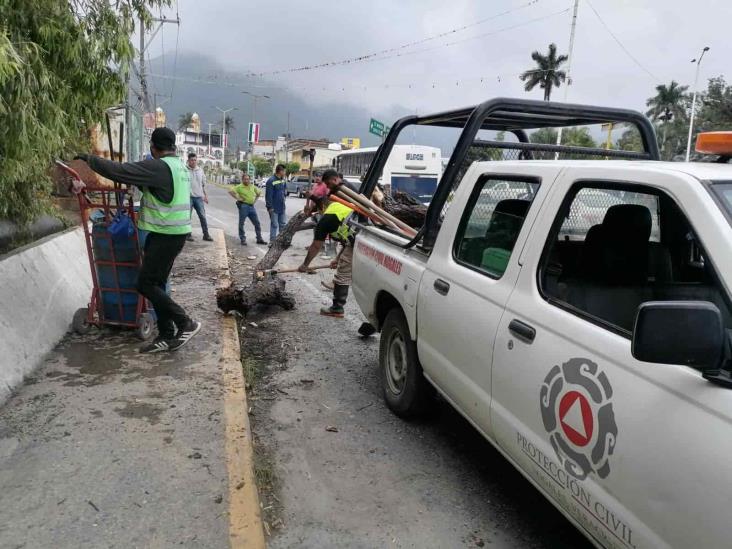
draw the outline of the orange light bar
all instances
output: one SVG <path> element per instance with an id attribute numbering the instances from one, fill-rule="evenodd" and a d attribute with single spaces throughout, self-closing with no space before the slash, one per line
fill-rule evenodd
<path id="1" fill-rule="evenodd" d="M 705 154 L 713 154 L 727 156 L 732 155 L 732 131 L 717 131 L 715 132 L 706 132 L 698 134 L 697 137 L 695 150 L 700 153 Z"/>

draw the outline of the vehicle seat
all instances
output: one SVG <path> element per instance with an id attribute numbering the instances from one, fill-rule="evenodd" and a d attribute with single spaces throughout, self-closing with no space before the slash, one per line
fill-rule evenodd
<path id="1" fill-rule="evenodd" d="M 648 280 L 649 264 L 649 240 L 652 224 L 651 212 L 646 206 L 633 204 L 621 204 L 609 207 L 601 224 L 593 226 L 588 232 L 585 239 L 581 266 L 582 278 L 593 283 L 602 283 L 610 285 L 631 285 L 646 284 Z"/>
<path id="2" fill-rule="evenodd" d="M 498 265 L 506 261 L 512 250 L 518 236 L 531 203 L 527 200 L 515 199 L 506 199 L 498 202 L 493 211 L 484 236 L 471 239 L 463 243 L 461 256 L 467 262 L 473 265 L 479 265 L 490 270 L 501 270 Z"/>

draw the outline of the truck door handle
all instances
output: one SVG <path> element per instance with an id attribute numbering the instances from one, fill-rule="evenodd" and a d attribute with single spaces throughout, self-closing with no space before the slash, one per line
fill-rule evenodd
<path id="1" fill-rule="evenodd" d="M 449 291 L 450 287 L 449 283 L 441 279 L 436 279 L 433 285 L 434 289 L 441 295 L 447 295 Z"/>
<path id="2" fill-rule="evenodd" d="M 509 325 L 509 331 L 517 337 L 529 343 L 531 343 L 535 339 L 536 331 L 533 327 L 523 322 L 513 318 Z"/>

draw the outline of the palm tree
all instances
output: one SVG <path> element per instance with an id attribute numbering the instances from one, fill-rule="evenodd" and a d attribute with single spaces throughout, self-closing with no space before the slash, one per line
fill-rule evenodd
<path id="1" fill-rule="evenodd" d="M 180 115 L 178 119 L 178 130 L 184 130 L 191 126 L 193 118 L 193 112 L 187 112 Z"/>
<path id="2" fill-rule="evenodd" d="M 675 118 L 682 118 L 686 115 L 685 100 L 685 96 L 688 86 L 680 86 L 676 81 L 672 81 L 668 87 L 664 84 L 656 86 L 656 95 L 647 100 L 646 105 L 650 107 L 646 114 L 654 121 L 669 122 Z"/>
<path id="3" fill-rule="evenodd" d="M 225 123 L 227 131 L 227 133 L 231 133 L 231 132 L 235 127 L 235 123 L 233 119 L 230 115 L 226 115 L 225 118 Z"/>
<path id="4" fill-rule="evenodd" d="M 549 101 L 551 96 L 552 89 L 559 86 L 566 80 L 567 76 L 566 72 L 558 68 L 569 59 L 567 55 L 557 55 L 557 48 L 555 43 L 549 44 L 549 50 L 547 55 L 543 55 L 538 51 L 534 51 L 531 55 L 532 59 L 536 62 L 536 68 L 530 69 L 520 75 L 520 79 L 525 82 L 525 89 L 527 92 L 533 90 L 537 85 L 544 90 L 544 100 Z"/>
<path id="5" fill-rule="evenodd" d="M 646 105 L 650 107 L 646 113 L 652 120 L 658 123 L 659 140 L 664 158 L 669 158 L 673 157 L 672 143 L 674 133 L 685 134 L 682 127 L 680 131 L 674 132 L 675 122 L 682 120 L 686 117 L 687 93 L 688 86 L 680 86 L 677 82 L 672 80 L 669 86 L 663 84 L 656 86 L 656 95 L 647 100 Z"/>

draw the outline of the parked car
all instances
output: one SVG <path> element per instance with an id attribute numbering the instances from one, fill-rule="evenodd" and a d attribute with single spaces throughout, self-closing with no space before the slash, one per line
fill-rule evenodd
<path id="1" fill-rule="evenodd" d="M 307 176 L 295 176 L 286 182 L 286 195 L 294 194 L 300 198 L 305 198 L 305 193 L 309 190 L 310 182 L 310 178 Z"/>

